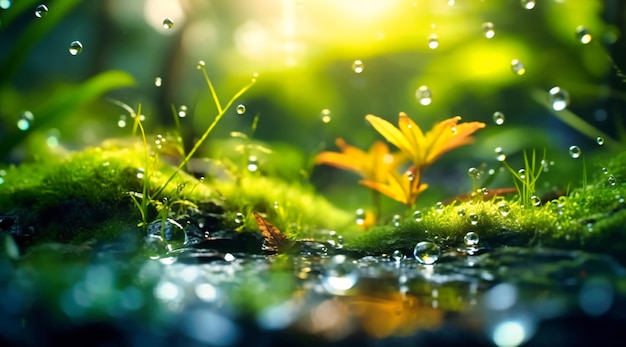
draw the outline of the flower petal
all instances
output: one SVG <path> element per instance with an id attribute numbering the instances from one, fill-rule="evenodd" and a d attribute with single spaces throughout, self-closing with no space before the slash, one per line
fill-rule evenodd
<path id="1" fill-rule="evenodd" d="M 341 169 L 348 170 L 352 171 L 364 177 L 365 175 L 363 168 L 363 162 L 360 158 L 336 152 L 325 151 L 320 153 L 316 156 L 314 160 L 315 164 L 320 165 L 322 164 L 336 167 Z"/>
<path id="2" fill-rule="evenodd" d="M 412 152 L 411 144 L 400 130 L 393 125 L 389 122 L 379 117 L 370 114 L 365 117 L 368 122 L 373 126 L 375 130 L 381 134 L 384 138 L 395 146 L 402 151 L 408 153 Z"/>

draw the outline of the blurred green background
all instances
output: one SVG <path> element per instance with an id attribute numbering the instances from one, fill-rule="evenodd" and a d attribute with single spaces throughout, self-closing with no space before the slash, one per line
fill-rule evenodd
<path id="1" fill-rule="evenodd" d="M 238 102 L 246 106 L 246 114 L 238 115 L 233 108 L 201 151 L 203 155 L 235 158 L 240 155 L 234 150 L 238 140 L 230 138 L 230 131 L 249 132 L 255 116 L 260 116 L 254 139 L 275 150 L 270 154 L 258 153 L 262 171 L 290 180 L 311 182 L 333 201 L 353 209 L 369 201 L 369 191 L 356 185 L 356 176 L 333 168 L 312 166 L 312 158 L 322 150 L 335 150 L 334 139 L 340 137 L 364 149 L 380 137 L 363 119 L 368 112 L 396 122 L 399 111 L 407 112 L 425 131 L 435 122 L 460 114 L 465 121 L 483 121 L 489 126 L 476 134 L 476 144 L 450 152 L 428 170 L 424 179 L 431 187 L 417 204 L 424 205 L 470 191 L 473 185 L 467 174 L 468 167 L 498 168 L 493 149 L 503 147 L 513 167 L 521 166 L 522 150 L 547 149 L 548 159 L 555 162 L 541 188 L 548 191 L 579 183 L 583 171 L 581 161 L 569 159 L 568 148 L 575 144 L 583 150 L 591 173 L 598 171 L 604 160 L 624 147 L 625 82 L 619 68 L 626 68 L 623 34 L 626 5 L 619 0 L 510 0 L 506 1 L 474 0 L 156 0 L 58 1 L 0 0 L 0 156 L 6 165 L 96 144 L 106 139 L 130 137 L 130 126 L 120 127 L 126 111 L 106 100 L 111 97 L 135 108 L 141 103 L 147 131 L 153 135 L 173 132 L 175 124 L 171 108 L 187 107 L 186 117 L 179 119 L 187 148 L 215 118 L 216 110 L 201 73 L 195 67 L 202 59 L 220 97 L 225 101 L 257 75 L 257 84 Z M 548 90 L 556 85 L 568 92 L 571 100 L 567 111 L 595 128 L 585 134 L 567 124 L 547 104 Z M 432 103 L 423 106 L 415 91 L 425 85 L 432 94 Z M 512 186 L 511 176 L 503 174 L 490 187 Z M 80 41 L 84 47 L 78 55 L 67 52 L 72 41 Z M 496 126 L 491 115 L 498 110 L 505 115 L 505 123 Z M 515 58 L 524 64 L 525 74 L 516 73 L 511 64 Z M 27 120 L 27 130 L 18 129 L 19 119 Z M 599 147 L 594 137 L 602 135 L 607 142 Z M 172 19 L 173 27 L 163 27 L 165 18 Z M 400 207 L 393 202 L 387 202 L 389 210 Z"/>

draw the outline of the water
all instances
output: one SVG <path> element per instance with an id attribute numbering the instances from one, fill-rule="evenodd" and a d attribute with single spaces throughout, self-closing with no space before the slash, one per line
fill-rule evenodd
<path id="1" fill-rule="evenodd" d="M 466 246 L 477 246 L 479 242 L 480 239 L 478 234 L 475 232 L 469 232 L 465 234 L 464 238 L 464 242 Z"/>
<path id="2" fill-rule="evenodd" d="M 330 123 L 331 119 L 331 113 L 329 109 L 324 109 L 320 112 L 319 116 L 320 120 L 324 123 Z"/>
<path id="3" fill-rule="evenodd" d="M 432 92 L 427 86 L 423 85 L 416 90 L 416 97 L 419 103 L 424 106 L 430 105 L 432 102 Z"/>
<path id="4" fill-rule="evenodd" d="M 511 62 L 511 69 L 513 72 L 515 74 L 520 76 L 525 74 L 526 70 L 525 66 L 521 61 L 517 59 L 513 59 Z"/>
<path id="5" fill-rule="evenodd" d="M 582 44 L 589 44 L 592 40 L 592 36 L 590 32 L 586 27 L 582 26 L 578 26 L 575 31 L 576 37 L 578 41 Z"/>
<path id="6" fill-rule="evenodd" d="M 417 210 L 413 212 L 413 217 L 416 222 L 421 222 L 423 218 L 423 213 L 421 211 Z"/>
<path id="7" fill-rule="evenodd" d="M 352 64 L 351 68 L 353 69 L 351 70 L 358 74 L 362 73 L 364 69 L 364 65 L 362 61 L 360 60 L 355 60 Z"/>
<path id="8" fill-rule="evenodd" d="M 238 104 L 236 108 L 236 113 L 239 115 L 244 115 L 246 112 L 246 106 L 242 104 Z"/>
<path id="9" fill-rule="evenodd" d="M 483 35 L 484 33 L 485 38 L 490 39 L 494 37 L 495 35 L 494 24 L 491 22 L 486 22 L 482 24 Z"/>
<path id="10" fill-rule="evenodd" d="M 439 44 L 439 39 L 437 35 L 435 34 L 430 34 L 427 41 L 428 42 L 428 46 L 430 49 L 434 49 L 438 48 Z"/>
<path id="11" fill-rule="evenodd" d="M 156 77 L 155 80 L 154 85 L 157 87 L 161 87 L 162 83 L 162 78 L 160 77 Z"/>
<path id="12" fill-rule="evenodd" d="M 480 171 L 476 168 L 474 167 L 470 167 L 468 170 L 468 176 L 473 179 L 479 179 L 481 175 Z"/>
<path id="13" fill-rule="evenodd" d="M 564 90 L 557 86 L 555 86 L 549 90 L 548 101 L 553 110 L 558 111 L 565 110 L 563 109 L 567 108 L 570 102 L 569 93 L 565 90 Z"/>
<path id="14" fill-rule="evenodd" d="M 604 138 L 600 136 L 596 137 L 596 142 L 599 146 L 603 146 L 605 142 Z"/>
<path id="15" fill-rule="evenodd" d="M 70 54 L 74 56 L 78 55 L 82 52 L 83 48 L 83 46 L 81 42 L 79 41 L 72 41 L 70 44 L 68 49 Z"/>
<path id="16" fill-rule="evenodd" d="M 30 111 L 25 111 L 20 114 L 18 119 L 17 121 L 17 125 L 18 129 L 22 131 L 26 131 L 30 129 L 34 120 L 34 116 L 32 112 Z"/>
<path id="17" fill-rule="evenodd" d="M 571 145 L 568 150 L 570 157 L 574 159 L 578 159 L 582 154 L 582 150 L 577 146 L 575 145 Z"/>
<path id="18" fill-rule="evenodd" d="M 427 265 L 431 265 L 437 262 L 441 254 L 441 251 L 438 245 L 432 242 L 428 241 L 424 241 L 417 243 L 414 249 L 414 256 L 417 261 L 422 264 Z"/>
<path id="19" fill-rule="evenodd" d="M 500 214 L 505 217 L 510 213 L 510 209 L 509 205 L 505 202 L 500 202 L 499 204 L 498 202 L 497 208 Z"/>
<path id="20" fill-rule="evenodd" d="M 494 150 L 494 151 L 496 155 L 496 160 L 501 162 L 506 160 L 506 155 L 501 147 L 496 147 Z"/>
<path id="21" fill-rule="evenodd" d="M 534 0 L 520 0 L 520 3 L 523 8 L 529 10 L 534 9 L 536 5 L 536 1 Z"/>
<path id="22" fill-rule="evenodd" d="M 169 18 L 164 18 L 162 24 L 164 29 L 171 29 L 174 25 L 174 24 L 173 20 Z"/>
<path id="23" fill-rule="evenodd" d="M 177 114 L 179 118 L 185 118 L 187 115 L 188 109 L 186 105 L 180 105 L 178 109 Z"/>
<path id="24" fill-rule="evenodd" d="M 34 15 L 38 18 L 42 18 L 48 14 L 48 7 L 44 4 L 39 4 L 35 9 Z"/>
<path id="25" fill-rule="evenodd" d="M 493 121 L 496 125 L 503 125 L 505 121 L 505 116 L 502 112 L 498 111 L 495 111 L 492 117 Z"/>

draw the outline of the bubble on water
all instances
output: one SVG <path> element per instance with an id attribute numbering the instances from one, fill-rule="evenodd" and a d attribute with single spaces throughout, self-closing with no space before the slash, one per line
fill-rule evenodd
<path id="1" fill-rule="evenodd" d="M 494 37 L 495 35 L 494 24 L 491 22 L 486 22 L 482 24 L 482 28 L 484 36 L 488 39 L 490 39 Z"/>
<path id="2" fill-rule="evenodd" d="M 599 146 L 603 146 L 605 142 L 604 138 L 600 136 L 596 137 L 596 142 Z"/>
<path id="3" fill-rule="evenodd" d="M 246 106 L 242 104 L 238 104 L 236 108 L 236 113 L 239 115 L 244 115 L 246 112 Z"/>
<path id="4" fill-rule="evenodd" d="M 497 206 L 498 211 L 501 215 L 505 217 L 510 213 L 510 209 L 509 205 L 505 202 L 500 202 Z"/>
<path id="5" fill-rule="evenodd" d="M 583 44 L 589 44 L 592 40 L 592 36 L 590 31 L 585 27 L 581 25 L 576 28 L 575 34 L 576 32 L 576 37 L 579 42 Z"/>
<path id="6" fill-rule="evenodd" d="M 470 167 L 468 170 L 468 174 L 470 178 L 475 179 L 479 179 L 481 175 L 480 171 L 476 168 L 474 167 Z"/>
<path id="7" fill-rule="evenodd" d="M 319 115 L 320 118 L 323 123 L 329 123 L 331 120 L 331 114 L 330 110 L 325 108 L 325 109 L 322 110 Z"/>
<path id="8" fill-rule="evenodd" d="M 256 156 L 252 155 L 248 156 L 247 169 L 250 172 L 254 172 L 258 171 L 259 166 L 258 159 Z"/>
<path id="9" fill-rule="evenodd" d="M 568 107 L 570 102 L 569 93 L 565 90 L 557 86 L 555 86 L 549 90 L 548 101 L 553 110 L 560 111 Z"/>
<path id="10" fill-rule="evenodd" d="M 436 202 L 435 207 L 436 211 L 439 213 L 441 213 L 443 210 L 444 206 L 443 202 Z"/>
<path id="11" fill-rule="evenodd" d="M 155 86 L 157 87 L 161 87 L 162 83 L 162 78 L 160 77 L 156 77 L 154 83 Z"/>
<path id="12" fill-rule="evenodd" d="M 432 101 L 432 92 L 427 86 L 423 85 L 416 90 L 416 99 L 417 97 L 419 103 L 424 106 L 430 105 Z"/>
<path id="13" fill-rule="evenodd" d="M 492 118 L 494 122 L 496 125 L 500 125 L 504 124 L 505 120 L 505 116 L 502 112 L 498 111 L 496 111 L 495 113 L 494 111 Z"/>
<path id="14" fill-rule="evenodd" d="M 494 150 L 494 151 L 496 155 L 496 160 L 502 162 L 506 160 L 506 155 L 501 147 L 496 147 Z"/>
<path id="15" fill-rule="evenodd" d="M 431 34 L 428 38 L 428 47 L 431 49 L 436 49 L 439 45 L 439 40 L 437 35 L 435 34 Z"/>
<path id="16" fill-rule="evenodd" d="M 423 218 L 423 215 L 421 211 L 417 210 L 413 212 L 413 217 L 416 222 L 421 222 Z"/>
<path id="17" fill-rule="evenodd" d="M 521 0 L 520 2 L 523 8 L 524 8 L 528 10 L 534 9 L 536 4 L 536 0 Z"/>
<path id="18" fill-rule="evenodd" d="M 464 242 L 466 246 L 474 246 L 478 245 L 479 241 L 479 236 L 476 232 L 470 231 L 471 232 L 467 232 L 464 237 Z"/>
<path id="19" fill-rule="evenodd" d="M 20 115 L 17 121 L 17 125 L 18 129 L 22 131 L 26 131 L 30 129 L 34 120 L 34 116 L 32 112 L 30 111 L 25 111 L 20 114 Z"/>
<path id="20" fill-rule="evenodd" d="M 532 195 L 530 199 L 533 206 L 540 206 L 541 202 L 541 198 L 535 195 Z"/>
<path id="21" fill-rule="evenodd" d="M 417 243 L 414 249 L 414 254 L 413 252 L 415 258 L 419 263 L 427 265 L 431 265 L 438 261 L 441 253 L 440 247 L 434 243 L 429 241 L 424 241 Z"/>
<path id="22" fill-rule="evenodd" d="M 185 118 L 187 114 L 188 110 L 187 106 L 185 105 L 180 105 L 178 111 L 177 110 L 178 117 L 183 118 Z"/>
<path id="23" fill-rule="evenodd" d="M 81 53 L 83 49 L 83 46 L 81 42 L 79 41 L 72 41 L 70 44 L 68 49 L 70 54 L 74 56 L 75 56 Z"/>
<path id="24" fill-rule="evenodd" d="M 517 59 L 513 59 L 511 62 L 511 70 L 517 75 L 524 75 L 526 71 L 525 66 L 521 61 Z"/>
<path id="25" fill-rule="evenodd" d="M 470 213 L 468 217 L 470 222 L 470 224 L 474 226 L 478 224 L 479 220 L 479 215 L 473 212 L 471 213 Z"/>
<path id="26" fill-rule="evenodd" d="M 10 8 L 12 4 L 13 3 L 9 0 L 0 0 L 0 9 L 6 10 Z"/>
<path id="27" fill-rule="evenodd" d="M 367 217 L 366 212 L 361 208 L 360 208 L 356 210 L 355 214 L 356 220 L 356 224 L 359 225 L 364 225 Z"/>
<path id="28" fill-rule="evenodd" d="M 394 261 L 399 262 L 403 259 L 404 259 L 404 255 L 400 250 L 396 250 L 392 253 L 391 257 Z"/>
<path id="29" fill-rule="evenodd" d="M 352 64 L 352 69 L 355 73 L 359 74 L 363 72 L 364 68 L 364 65 L 362 61 L 360 60 L 355 60 Z"/>
<path id="30" fill-rule="evenodd" d="M 611 186 L 615 186 L 617 184 L 617 180 L 615 176 L 613 175 L 609 175 L 607 179 L 609 185 Z"/>
<path id="31" fill-rule="evenodd" d="M 332 257 L 329 260 L 324 266 L 324 270 L 321 281 L 324 288 L 329 292 L 333 294 L 340 294 L 352 288 L 357 282 L 359 278 L 357 264 L 341 253 Z"/>
<path id="32" fill-rule="evenodd" d="M 522 168 L 518 170 L 518 175 L 520 179 L 525 179 L 526 177 L 526 170 Z"/>
<path id="33" fill-rule="evenodd" d="M 393 216 L 392 220 L 392 224 L 397 227 L 400 226 L 401 222 L 401 216 L 397 214 Z"/>
<path id="34" fill-rule="evenodd" d="M 37 18 L 41 18 L 47 15 L 48 11 L 48 7 L 44 4 L 40 4 L 35 8 L 35 12 L 34 14 Z"/>
<path id="35" fill-rule="evenodd" d="M 170 18 L 164 18 L 162 24 L 164 29 L 171 29 L 174 25 L 174 23 L 172 19 Z"/>
<path id="36" fill-rule="evenodd" d="M 582 153 L 581 149 L 577 146 L 573 145 L 569 147 L 569 153 L 570 157 L 576 159 L 580 157 Z"/>

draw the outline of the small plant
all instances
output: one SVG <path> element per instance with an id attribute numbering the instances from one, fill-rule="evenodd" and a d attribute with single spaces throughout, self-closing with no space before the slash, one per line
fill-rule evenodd
<path id="1" fill-rule="evenodd" d="M 513 176 L 515 185 L 517 189 L 521 205 L 527 207 L 536 206 L 540 204 L 541 202 L 539 197 L 535 195 L 536 189 L 536 184 L 541 174 L 544 170 L 543 165 L 537 165 L 536 153 L 533 149 L 530 160 L 525 150 L 524 153 L 524 168 L 517 171 L 512 168 L 505 160 L 501 163 L 510 171 Z M 545 148 L 540 163 L 545 163 L 546 153 Z"/>

